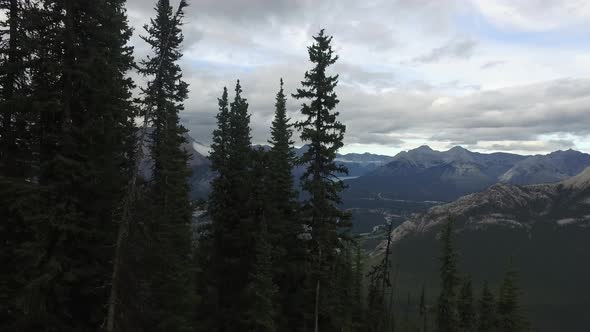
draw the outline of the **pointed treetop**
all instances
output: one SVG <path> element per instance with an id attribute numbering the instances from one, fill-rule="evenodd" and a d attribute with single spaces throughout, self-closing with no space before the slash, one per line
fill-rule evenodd
<path id="1" fill-rule="evenodd" d="M 239 95 L 242 91 L 240 83 L 240 81 L 241 80 L 237 79 L 235 90 L 236 94 Z"/>

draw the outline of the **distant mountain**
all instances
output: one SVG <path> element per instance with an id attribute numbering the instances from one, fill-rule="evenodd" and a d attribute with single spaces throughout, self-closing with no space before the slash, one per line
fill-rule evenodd
<path id="1" fill-rule="evenodd" d="M 499 182 L 525 184 L 557 182 L 580 172 L 585 167 L 590 166 L 590 155 L 575 151 L 558 151 L 545 156 L 524 156 L 506 153 L 495 153 L 487 154 L 472 152 L 461 147 L 455 147 L 447 151 L 436 151 L 427 146 L 422 146 L 413 150 L 401 152 L 386 164 L 358 178 L 348 182 L 350 188 L 347 195 L 354 197 L 365 196 L 380 193 L 392 198 L 399 199 L 449 201 L 470 193 L 477 192 Z"/>
<path id="2" fill-rule="evenodd" d="M 336 162 L 346 166 L 349 172 L 347 176 L 342 173 L 342 177 L 356 177 L 364 175 L 373 171 L 393 160 L 392 156 L 381 155 L 369 153 L 352 153 L 348 154 L 337 154 L 336 158 Z M 302 156 L 304 152 L 309 148 L 305 145 L 295 149 L 295 152 L 298 157 Z M 297 178 L 303 173 L 303 168 L 299 166 L 299 169 L 295 169 L 294 173 Z"/>
<path id="3" fill-rule="evenodd" d="M 194 140 L 190 135 L 185 134 L 186 143 L 182 146 L 190 155 L 189 166 L 192 172 L 190 180 L 192 197 L 194 199 L 206 199 L 210 190 L 210 183 L 213 179 L 215 175 L 210 169 L 210 162 L 208 158 L 210 147 Z M 394 157 L 366 153 L 363 154 L 337 154 L 337 161 L 345 165 L 349 170 L 349 176 L 353 177 L 362 175 L 374 170 L 390 161 Z M 147 178 L 151 177 L 151 169 L 152 165 L 148 149 L 144 147 L 145 157 L 141 164 L 141 173 L 143 177 Z M 296 180 L 303 174 L 304 168 L 300 166 L 293 169 L 293 175 Z M 296 155 L 301 156 L 308 146 L 295 149 Z M 270 149 L 269 145 L 256 145 L 255 148 Z M 147 132 L 151 132 L 151 129 Z"/>
<path id="4" fill-rule="evenodd" d="M 501 182 L 517 184 L 551 183 L 560 181 L 580 173 L 584 169 L 590 165 L 590 155 L 575 151 L 570 149 L 566 151 L 559 151 L 553 152 L 547 155 L 539 155 L 531 156 L 517 163 L 505 173 L 498 178 Z"/>
<path id="5" fill-rule="evenodd" d="M 433 207 L 425 213 L 412 216 L 392 231 L 394 264 L 399 266 L 399 287 L 418 290 L 424 282 L 432 295 L 438 292 L 437 270 L 439 265 L 440 245 L 438 237 L 443 224 L 451 215 L 454 221 L 456 246 L 460 251 L 460 266 L 462 271 L 476 281 L 479 288 L 485 279 L 497 286 L 508 258 L 512 257 L 519 271 L 522 286 L 525 296 L 525 305 L 533 322 L 533 331 L 586 331 L 590 323 L 590 317 L 583 314 L 590 304 L 590 252 L 590 167 L 577 175 L 559 183 L 532 185 L 495 184 L 483 192 L 468 195 L 448 204 Z M 378 253 L 383 251 L 384 243 L 380 244 Z"/>
<path id="6" fill-rule="evenodd" d="M 193 199 L 202 199 L 206 198 L 210 190 L 210 182 L 213 178 L 214 174 L 210 169 L 210 162 L 207 157 L 208 155 L 209 147 L 196 141 L 187 133 L 184 135 L 186 142 L 181 146 L 189 154 L 189 161 L 188 165 L 191 170 L 191 176 L 189 180 L 191 187 L 191 195 Z M 153 130 L 153 128 L 148 128 L 147 131 L 146 144 L 142 147 L 144 156 L 140 163 L 140 170 L 139 174 L 145 179 L 151 178 L 152 174 L 153 161 L 152 161 L 149 147 L 151 143 L 149 137 Z"/>

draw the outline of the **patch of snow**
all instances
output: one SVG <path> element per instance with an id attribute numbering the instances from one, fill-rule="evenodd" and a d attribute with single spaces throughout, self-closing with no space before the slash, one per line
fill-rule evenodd
<path id="1" fill-rule="evenodd" d="M 204 156 L 209 156 L 210 148 L 210 147 L 198 142 L 194 141 L 193 141 L 192 145 L 195 150 L 200 154 Z"/>
<path id="2" fill-rule="evenodd" d="M 579 220 L 572 218 L 566 218 L 558 220 L 557 219 L 556 223 L 561 226 L 573 224 L 577 222 Z"/>

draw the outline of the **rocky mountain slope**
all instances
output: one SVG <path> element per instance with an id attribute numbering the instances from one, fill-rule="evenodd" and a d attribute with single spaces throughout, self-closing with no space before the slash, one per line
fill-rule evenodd
<path id="1" fill-rule="evenodd" d="M 422 284 L 426 285 L 428 294 L 437 294 L 439 282 L 437 278 L 440 251 L 439 234 L 442 225 L 452 215 L 455 231 L 455 246 L 460 251 L 459 262 L 461 271 L 473 279 L 476 287 L 480 287 L 485 279 L 497 288 L 508 260 L 512 258 L 519 271 L 521 285 L 524 295 L 524 305 L 533 324 L 533 331 L 569 331 L 584 332 L 590 324 L 590 317 L 584 314 L 590 303 L 590 264 L 590 203 L 590 167 L 576 176 L 554 184 L 528 185 L 496 184 L 484 191 L 465 196 L 451 203 L 434 207 L 423 213 L 414 215 L 392 231 L 392 266 L 398 266 L 399 288 L 419 291 Z M 375 253 L 383 253 L 385 244 L 381 243 Z"/>
<path id="2" fill-rule="evenodd" d="M 392 234 L 393 241 L 398 241 L 413 233 L 434 231 L 451 217 L 455 220 L 456 226 L 460 229 L 470 229 L 475 230 L 485 228 L 491 225 L 497 225 L 528 230 L 537 222 L 548 222 L 558 226 L 571 225 L 576 225 L 580 227 L 590 227 L 590 166 L 577 175 L 559 183 L 521 186 L 508 184 L 496 184 L 484 191 L 465 196 L 452 203 L 433 207 L 427 213 L 415 215 L 394 230 Z"/>

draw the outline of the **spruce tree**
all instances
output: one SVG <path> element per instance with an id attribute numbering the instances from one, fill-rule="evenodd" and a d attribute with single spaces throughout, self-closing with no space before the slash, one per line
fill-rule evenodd
<path id="1" fill-rule="evenodd" d="M 1 110 L 0 115 L 0 176 L 12 178 L 14 180 L 30 176 L 31 162 L 30 130 L 34 119 L 28 110 L 30 104 L 29 67 L 28 63 L 33 51 L 29 46 L 30 42 L 27 33 L 29 29 L 31 5 L 19 0 L 0 0 L 0 11 L 7 17 L 0 22 L 0 37 L 2 41 L 0 45 L 0 106 Z"/>
<path id="2" fill-rule="evenodd" d="M 500 289 L 497 306 L 497 322 L 499 331 L 507 332 L 509 331 L 514 332 L 527 331 L 529 328 L 527 318 L 523 315 L 520 300 L 520 294 L 521 292 L 517 285 L 518 280 L 517 273 L 514 267 L 511 259 L 508 265 L 506 273 Z"/>
<path id="3" fill-rule="evenodd" d="M 230 331 L 247 330 L 249 299 L 247 289 L 256 261 L 256 242 L 259 223 L 256 210 L 259 205 L 252 195 L 255 181 L 252 174 L 253 154 L 251 144 L 248 108 L 247 100 L 241 96 L 242 90 L 238 80 L 235 89 L 235 97 L 227 110 L 227 95 L 225 91 L 219 102 L 218 127 L 214 134 L 214 142 L 211 153 L 212 169 L 217 172 L 217 177 L 213 180 L 209 206 L 209 210 L 212 220 L 213 253 L 212 258 L 216 292 L 217 326 L 219 331 Z"/>
<path id="4" fill-rule="evenodd" d="M 446 332 L 458 331 L 457 303 L 456 294 L 456 288 L 458 283 L 457 270 L 457 255 L 456 250 L 453 245 L 453 222 L 450 218 L 443 227 L 441 237 L 442 249 L 440 273 L 441 283 L 441 289 L 437 305 L 437 314 L 436 318 L 437 326 L 437 331 Z"/>
<path id="5" fill-rule="evenodd" d="M 151 272 L 146 281 L 149 288 L 150 298 L 153 304 L 147 321 L 153 330 L 168 331 L 192 331 L 193 300 L 191 261 L 191 230 L 192 208 L 190 198 L 188 155 L 181 145 L 186 142 L 185 133 L 188 131 L 179 124 L 179 113 L 184 109 L 183 102 L 187 97 L 189 87 L 182 79 L 182 73 L 178 62 L 182 56 L 180 49 L 183 39 L 181 29 L 184 10 L 187 5 L 185 1 L 181 0 L 178 11 L 174 14 L 169 0 L 159 0 L 156 5 L 156 15 L 145 28 L 147 35 L 141 38 L 151 47 L 153 55 L 141 62 L 140 72 L 149 79 L 146 88 L 142 90 L 144 111 L 149 113 L 148 118 L 153 128 L 150 138 L 150 154 L 153 161 L 152 178 L 147 196 L 153 214 L 147 221 L 149 234 L 153 242 L 148 251 L 145 264 L 152 265 Z"/>
<path id="6" fill-rule="evenodd" d="M 363 299 L 362 300 L 364 279 L 363 280 L 364 268 L 362 251 L 358 238 L 355 242 L 354 249 L 353 286 L 353 330 L 360 331 L 365 325 L 365 315 L 366 310 Z"/>
<path id="7" fill-rule="evenodd" d="M 346 187 L 335 175 L 347 172 L 346 168 L 335 162 L 336 153 L 343 145 L 345 126 L 337 120 L 339 113 L 335 109 L 339 101 L 334 90 L 338 82 L 338 75 L 330 76 L 326 70 L 338 60 L 331 47 L 332 38 L 324 34 L 322 29 L 319 34 L 315 36 L 313 45 L 308 48 L 309 59 L 314 64 L 313 68 L 305 73 L 305 79 L 301 82 L 302 86 L 292 97 L 305 100 L 301 110 L 304 120 L 297 123 L 296 127 L 301 130 L 301 141 L 308 142 L 309 149 L 302 155 L 300 163 L 307 168 L 301 178 L 302 189 L 308 194 L 303 206 L 303 216 L 309 225 L 311 233 L 311 264 L 313 272 L 311 276 L 312 292 L 314 299 L 312 303 L 314 320 L 313 324 L 316 331 L 322 326 L 328 327 L 333 314 L 330 308 L 323 305 L 327 300 L 326 295 L 332 293 L 328 290 L 322 291 L 322 287 L 328 287 L 331 275 L 341 241 L 341 232 L 349 227 L 347 215 L 337 207 L 340 202 L 340 192 Z"/>
<path id="8" fill-rule="evenodd" d="M 112 241 L 120 205 L 132 162 L 134 133 L 133 128 L 134 109 L 130 102 L 132 83 L 126 76 L 133 65 L 132 50 L 127 44 L 130 34 L 122 1 L 116 0 L 81 4 L 72 0 L 47 0 L 40 2 L 18 2 L 26 6 L 28 52 L 35 60 L 27 70 L 27 85 L 31 99 L 21 103 L 31 115 L 26 121 L 28 138 L 24 140 L 34 151 L 31 172 L 28 176 L 27 195 L 36 200 L 22 220 L 27 226 L 28 235 L 19 245 L 19 261 L 29 264 L 20 277 L 17 325 L 20 330 L 97 330 L 104 320 L 111 266 Z M 16 125 L 18 121 L 13 112 L 11 124 Z M 13 197 L 11 204 L 18 201 L 20 197 Z"/>
<path id="9" fill-rule="evenodd" d="M 255 262 L 249 277 L 250 280 L 246 290 L 246 295 L 249 302 L 249 306 L 246 315 L 246 319 L 247 331 L 273 332 L 277 329 L 275 322 L 277 311 L 275 305 L 275 297 L 277 292 L 277 288 L 273 281 L 272 266 L 272 248 L 268 240 L 268 231 L 265 219 L 262 217 L 259 233 L 256 242 L 256 255 Z"/>
<path id="10" fill-rule="evenodd" d="M 29 240 L 30 232 L 28 216 L 32 207 L 39 203 L 34 200 L 36 188 L 31 182 L 33 166 L 31 133 L 35 115 L 29 109 L 31 97 L 28 76 L 29 67 L 25 64 L 31 56 L 29 48 L 27 51 L 27 28 L 30 11 L 21 0 L 0 0 L 0 12 L 3 18 L 0 23 L 0 92 L 0 214 L 3 219 L 0 228 L 0 261 L 4 262 L 5 270 L 0 276 L 0 325 L 0 329 L 5 329 L 16 320 L 18 310 L 17 301 L 18 291 L 22 286 L 22 273 L 28 266 L 19 258 L 19 247 L 25 242 Z"/>
<path id="11" fill-rule="evenodd" d="M 282 314 L 277 316 L 277 325 L 279 330 L 289 331 L 301 327 L 304 320 L 304 293 L 300 283 L 305 277 L 306 251 L 305 244 L 300 237 L 304 232 L 304 226 L 298 214 L 297 194 L 294 187 L 292 171 L 295 161 L 295 155 L 292 138 L 292 124 L 287 116 L 286 101 L 283 85 L 284 80 L 280 79 L 280 88 L 276 96 L 275 112 L 271 127 L 271 139 L 267 142 L 271 145 L 268 154 L 268 172 L 264 176 L 266 185 L 265 208 L 265 214 L 268 221 L 269 238 L 273 248 L 273 277 L 278 287 L 278 305 Z"/>
<path id="12" fill-rule="evenodd" d="M 496 311 L 496 305 L 495 300 L 493 294 L 490 290 L 487 281 L 485 281 L 482 290 L 481 296 L 479 300 L 478 307 L 477 332 L 490 332 L 495 330 L 497 324 Z"/>
<path id="13" fill-rule="evenodd" d="M 428 310 L 426 301 L 426 297 L 425 288 L 423 284 L 421 291 L 419 306 L 419 316 L 421 317 L 422 321 L 422 327 L 421 332 L 426 332 L 428 329 L 428 325 L 427 327 L 428 321 Z"/>
<path id="14" fill-rule="evenodd" d="M 459 325 L 461 331 L 474 331 L 476 324 L 476 318 L 473 300 L 473 292 L 471 279 L 467 278 L 462 283 L 457 305 L 458 312 L 459 316 Z"/>

